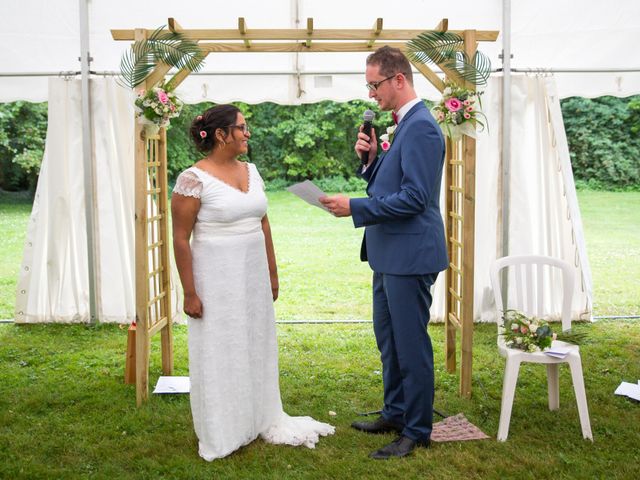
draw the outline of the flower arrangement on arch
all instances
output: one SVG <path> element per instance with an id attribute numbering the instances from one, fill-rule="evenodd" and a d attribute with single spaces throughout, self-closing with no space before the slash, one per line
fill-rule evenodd
<path id="1" fill-rule="evenodd" d="M 183 102 L 176 96 L 174 92 L 169 90 L 162 85 L 140 92 L 135 101 L 136 111 L 136 115 L 141 123 L 149 125 L 155 125 L 159 127 L 168 127 L 170 124 L 170 119 L 175 118 L 179 116 L 183 107 Z"/>
<path id="2" fill-rule="evenodd" d="M 514 310 L 506 310 L 503 315 L 503 321 L 504 331 L 501 333 L 504 337 L 508 347 L 530 352 L 543 351 L 551 346 L 554 340 L 561 340 L 565 342 L 577 344 L 584 340 L 586 334 L 579 333 L 568 330 L 559 334 L 554 333 L 548 323 L 544 320 L 533 317 L 529 317 L 521 312 Z"/>
<path id="3" fill-rule="evenodd" d="M 453 83 L 447 83 L 443 92 L 442 99 L 431 110 L 436 120 L 442 129 L 444 134 L 454 139 L 458 138 L 463 134 L 476 138 L 476 125 L 480 125 L 484 130 L 486 118 L 480 110 L 481 104 L 480 98 L 481 92 L 479 92 L 461 87 Z M 480 119 L 484 117 L 484 122 Z"/>

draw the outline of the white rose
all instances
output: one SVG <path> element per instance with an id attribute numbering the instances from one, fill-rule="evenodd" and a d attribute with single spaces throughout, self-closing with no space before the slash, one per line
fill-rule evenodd
<path id="1" fill-rule="evenodd" d="M 387 134 L 382 134 L 384 135 L 380 135 L 380 140 L 383 141 L 389 141 L 389 135 Z"/>

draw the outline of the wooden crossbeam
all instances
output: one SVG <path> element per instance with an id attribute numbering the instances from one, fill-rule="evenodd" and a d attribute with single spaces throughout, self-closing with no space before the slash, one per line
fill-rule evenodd
<path id="1" fill-rule="evenodd" d="M 443 81 L 439 78 L 437 74 L 426 65 L 422 63 L 418 62 L 411 61 L 412 65 L 424 76 L 441 92 L 445 89 L 445 85 Z"/>
<path id="2" fill-rule="evenodd" d="M 372 46 L 380 35 L 382 31 L 383 27 L 383 19 L 381 18 L 377 18 L 375 24 L 374 22 L 373 31 L 373 38 L 367 42 L 367 47 L 369 48 L 373 47 Z"/>
<path id="3" fill-rule="evenodd" d="M 247 33 L 245 18 L 239 16 L 238 21 L 238 29 L 240 33 L 243 37 L 246 37 Z M 244 40 L 244 44 L 246 48 L 251 48 L 251 41 L 245 38 Z"/>
<path id="4" fill-rule="evenodd" d="M 307 33 L 310 38 L 313 35 L 314 28 L 313 25 L 313 18 L 307 18 Z M 309 37 L 309 39 L 306 40 L 305 44 L 307 48 L 311 47 L 311 43 L 312 41 Z"/>
<path id="5" fill-rule="evenodd" d="M 303 29 L 249 29 L 244 35 L 237 29 L 181 29 L 180 33 L 189 39 L 210 41 L 233 40 L 240 41 L 249 40 L 258 41 L 281 40 L 295 40 L 302 41 L 311 40 L 315 41 L 320 40 L 367 41 L 371 40 L 372 29 L 314 29 L 309 33 L 308 28 Z M 428 30 L 408 29 L 382 29 L 375 39 L 379 41 L 406 41 L 412 39 Z M 135 39 L 133 29 L 111 29 L 113 39 L 119 41 L 131 41 Z M 490 30 L 477 30 L 475 41 L 496 41 L 499 32 Z M 450 30 L 459 35 L 464 35 L 464 30 Z M 374 32 L 377 28 L 377 23 Z"/>
<path id="6" fill-rule="evenodd" d="M 444 32 L 448 31 L 448 20 L 447 18 L 443 18 L 434 29 L 435 31 Z"/>
<path id="7" fill-rule="evenodd" d="M 175 33 L 179 33 L 183 31 L 184 30 L 175 19 L 175 18 L 170 17 L 169 19 L 168 17 L 168 27 L 171 32 Z"/>
<path id="8" fill-rule="evenodd" d="M 304 43 L 253 43 L 250 49 L 239 43 L 209 43 L 209 42 L 198 44 L 205 53 L 220 52 L 268 52 L 283 53 L 290 52 L 294 53 L 301 52 L 371 52 L 385 45 L 402 49 L 406 46 L 406 42 L 376 42 L 370 48 L 364 43 L 314 42 L 309 47 Z"/>

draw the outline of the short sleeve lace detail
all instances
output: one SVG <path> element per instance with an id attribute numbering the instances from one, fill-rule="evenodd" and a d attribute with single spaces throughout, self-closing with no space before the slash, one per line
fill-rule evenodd
<path id="1" fill-rule="evenodd" d="M 188 170 L 183 172 L 178 176 L 173 192 L 188 197 L 200 198 L 203 190 L 203 184 L 197 174 Z"/>

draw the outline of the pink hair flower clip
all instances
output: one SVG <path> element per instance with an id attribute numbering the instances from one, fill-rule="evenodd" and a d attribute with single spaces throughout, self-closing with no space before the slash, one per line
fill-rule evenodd
<path id="1" fill-rule="evenodd" d="M 207 132 L 203 130 L 202 129 L 199 133 L 201 138 L 203 139 L 207 137 Z"/>
<path id="2" fill-rule="evenodd" d="M 196 118 L 196 120 L 200 121 L 201 119 L 202 121 L 203 117 L 202 115 L 198 115 Z"/>

